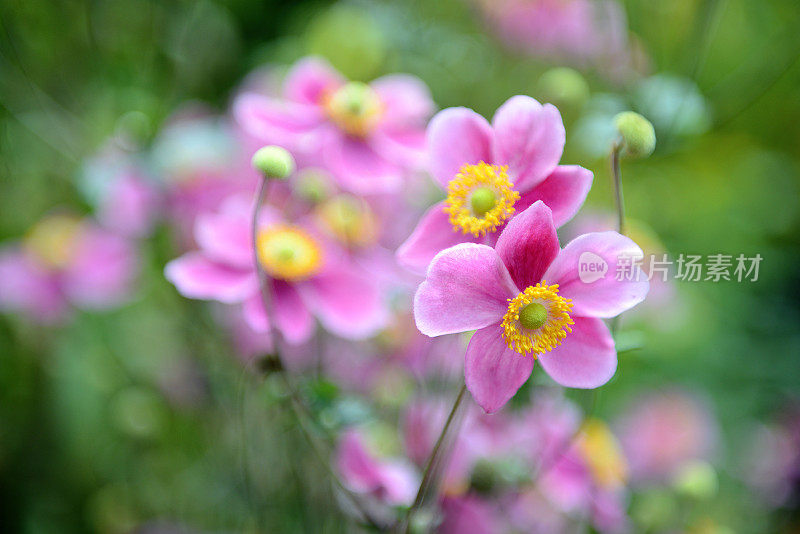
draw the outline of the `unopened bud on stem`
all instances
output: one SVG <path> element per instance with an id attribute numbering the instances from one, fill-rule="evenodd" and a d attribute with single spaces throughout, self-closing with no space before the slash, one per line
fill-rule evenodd
<path id="1" fill-rule="evenodd" d="M 627 111 L 617 114 L 614 118 L 614 123 L 622 139 L 621 145 L 622 151 L 622 155 L 635 158 L 643 158 L 649 156 L 654 150 L 656 143 L 656 137 L 653 125 L 646 118 L 639 114 L 631 111 Z"/>
<path id="2" fill-rule="evenodd" d="M 293 173 L 295 168 L 295 163 L 293 157 L 288 151 L 281 147 L 273 145 L 261 147 L 252 158 L 252 166 L 267 178 L 280 179 L 285 179 Z"/>

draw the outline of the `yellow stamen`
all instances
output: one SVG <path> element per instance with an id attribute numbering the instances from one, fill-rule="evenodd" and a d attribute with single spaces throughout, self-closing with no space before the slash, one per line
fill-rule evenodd
<path id="1" fill-rule="evenodd" d="M 349 195 L 340 195 L 317 207 L 317 216 L 330 233 L 344 244 L 359 247 L 369 245 L 376 241 L 378 229 L 377 220 L 369 206 L 365 201 Z"/>
<path id="2" fill-rule="evenodd" d="M 444 211 L 449 214 L 449 220 L 455 230 L 478 237 L 494 231 L 515 213 L 514 205 L 521 195 L 512 189 L 513 185 L 509 179 L 506 166 L 489 165 L 482 161 L 477 164 L 467 164 L 462 166 L 455 178 L 448 185 L 448 194 L 445 204 Z"/>
<path id="3" fill-rule="evenodd" d="M 571 300 L 558 295 L 558 284 L 548 286 L 545 280 L 533 286 L 529 286 L 521 293 L 509 301 L 509 306 L 502 323 L 504 331 L 502 335 L 508 347 L 523 355 L 532 353 L 534 357 L 557 347 L 571 330 L 570 325 L 575 324 L 569 314 L 573 306 Z"/>
<path id="4" fill-rule="evenodd" d="M 60 269 L 66 267 L 74 256 L 76 242 L 83 225 L 80 219 L 69 215 L 55 215 L 44 218 L 34 225 L 27 234 L 24 243 L 25 248 L 46 266 L 55 269 Z"/>
<path id="5" fill-rule="evenodd" d="M 359 82 L 351 82 L 323 97 L 322 104 L 329 118 L 340 128 L 350 135 L 362 138 L 371 133 L 377 124 L 383 111 L 383 105 L 377 93 L 366 84 Z"/>
<path id="6" fill-rule="evenodd" d="M 610 488 L 622 486 L 627 479 L 628 465 L 618 441 L 606 424 L 596 419 L 589 419 L 584 423 L 578 448 L 587 463 L 596 482 L 601 486 Z"/>
<path id="7" fill-rule="evenodd" d="M 309 278 L 320 271 L 322 260 L 321 249 L 317 242 L 302 229 L 287 225 L 278 225 L 258 231 L 256 242 L 259 261 L 267 273 L 276 278 L 291 281 L 297 281 Z"/>

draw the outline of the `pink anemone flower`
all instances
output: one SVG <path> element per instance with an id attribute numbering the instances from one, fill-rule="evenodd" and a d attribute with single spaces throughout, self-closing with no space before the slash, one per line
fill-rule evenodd
<path id="1" fill-rule="evenodd" d="M 42 323 L 53 323 L 64 319 L 70 304 L 86 310 L 107 309 L 121 304 L 130 297 L 134 279 L 138 268 L 136 252 L 130 241 L 101 227 L 94 222 L 63 214 L 47 216 L 35 225 L 21 243 L 11 245 L 0 251 L 0 310 L 21 312 Z"/>
<path id="2" fill-rule="evenodd" d="M 593 388 L 603 385 L 614 375 L 617 365 L 616 349 L 610 331 L 601 318 L 613 317 L 643 301 L 650 285 L 632 259 L 642 257 L 642 250 L 630 239 L 615 232 L 602 232 L 582 235 L 560 249 L 551 211 L 543 202 L 538 201 L 508 223 L 493 247 L 472 243 L 461 244 L 440 252 L 430 264 L 425 280 L 418 289 L 413 303 L 417 328 L 430 337 L 475 330 L 465 353 L 465 383 L 478 404 L 488 413 L 496 412 L 509 400 L 529 377 L 537 359 L 553 380 L 566 387 Z"/>
<path id="3" fill-rule="evenodd" d="M 270 208 L 264 208 L 260 216 L 257 238 L 257 252 L 260 263 L 269 276 L 275 325 L 289 344 L 299 344 L 308 340 L 313 332 L 315 316 L 326 329 L 339 336 L 352 339 L 368 337 L 384 326 L 388 316 L 378 287 L 349 260 L 347 253 L 325 238 L 310 224 L 291 224 L 282 220 L 279 214 Z M 170 262 L 165 269 L 166 276 L 185 297 L 243 305 L 244 318 L 256 332 L 268 332 L 270 324 L 263 305 L 253 260 L 249 201 L 233 198 L 225 202 L 220 211 L 199 216 L 195 225 L 195 239 L 200 248 Z"/>
<path id="4" fill-rule="evenodd" d="M 341 440 L 337 449 L 336 460 L 337 466 L 345 484 L 354 492 L 371 495 L 381 501 L 391 505 L 409 505 L 414 498 L 418 486 L 419 478 L 413 466 L 404 460 L 378 458 L 369 451 L 365 445 L 363 437 L 356 431 L 352 430 L 345 433 Z"/>
<path id="5" fill-rule="evenodd" d="M 250 92 L 240 95 L 234 104 L 234 115 L 244 131 L 265 143 L 280 144 L 301 157 L 318 154 L 320 159 L 317 163 L 331 171 L 343 188 L 356 193 L 372 193 L 396 191 L 402 186 L 404 174 L 421 165 L 424 154 L 424 124 L 435 108 L 428 89 L 417 77 L 399 74 L 388 75 L 367 84 L 347 80 L 322 58 L 309 57 L 296 63 L 285 79 L 282 98 L 275 98 Z"/>
<path id="6" fill-rule="evenodd" d="M 540 199 L 551 208 L 555 225 L 559 227 L 572 218 L 582 205 L 592 184 L 593 173 L 577 165 L 559 165 L 565 142 L 565 130 L 558 110 L 550 104 L 543 105 L 528 96 L 514 96 L 497 110 L 490 125 L 482 116 L 467 108 L 450 108 L 437 113 L 428 128 L 428 147 L 432 174 L 436 181 L 447 193 L 447 199 L 433 206 L 423 215 L 416 228 L 396 254 L 400 263 L 414 271 L 423 272 L 431 260 L 439 251 L 462 242 L 494 244 L 503 228 L 511 218 Z"/>

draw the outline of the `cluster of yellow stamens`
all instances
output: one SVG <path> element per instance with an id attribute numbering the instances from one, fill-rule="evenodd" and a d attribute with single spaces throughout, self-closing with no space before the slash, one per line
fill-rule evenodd
<path id="1" fill-rule="evenodd" d="M 350 82 L 323 97 L 322 104 L 328 116 L 337 126 L 350 135 L 362 138 L 367 136 L 377 126 L 383 111 L 383 105 L 377 93 L 366 84 L 359 82 Z"/>
<path id="2" fill-rule="evenodd" d="M 360 247 L 369 245 L 375 242 L 378 230 L 377 221 L 372 210 L 364 200 L 350 195 L 342 194 L 320 205 L 316 211 L 318 217 L 330 233 L 345 245 Z"/>
<path id="3" fill-rule="evenodd" d="M 278 225 L 258 231 L 256 241 L 258 259 L 265 271 L 274 278 L 291 281 L 297 281 L 309 278 L 319 272 L 322 262 L 322 254 L 321 249 L 317 242 L 303 230 L 297 227 L 288 225 Z"/>
<path id="4" fill-rule="evenodd" d="M 444 211 L 449 214 L 449 220 L 455 230 L 478 237 L 495 230 L 515 213 L 514 203 L 521 197 L 514 189 L 507 173 L 507 166 L 490 165 L 482 161 L 477 164 L 467 164 L 462 166 L 455 178 L 448 183 L 448 195 L 445 201 Z"/>
<path id="5" fill-rule="evenodd" d="M 509 306 L 502 322 L 503 331 L 502 336 L 508 347 L 523 355 L 532 353 L 534 357 L 557 347 L 571 330 L 570 325 L 575 324 L 569 314 L 573 306 L 570 299 L 558 295 L 558 284 L 548 286 L 545 280 L 533 286 L 529 286 L 521 293 L 509 301 Z"/>
<path id="6" fill-rule="evenodd" d="M 626 482 L 628 473 L 628 465 L 619 443 L 614 435 L 605 423 L 596 419 L 589 419 L 583 425 L 580 439 L 578 443 L 578 450 L 585 459 L 596 482 L 603 487 L 610 488 L 620 487 Z"/>
<path id="7" fill-rule="evenodd" d="M 30 229 L 24 241 L 25 248 L 46 266 L 55 269 L 61 269 L 68 265 L 74 256 L 77 239 L 84 225 L 78 218 L 68 215 L 53 215 L 41 220 Z"/>

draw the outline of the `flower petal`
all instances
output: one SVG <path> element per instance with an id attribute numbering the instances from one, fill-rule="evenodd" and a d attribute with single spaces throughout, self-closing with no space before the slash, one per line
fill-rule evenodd
<path id="1" fill-rule="evenodd" d="M 196 299 L 215 300 L 226 303 L 234 303 L 242 301 L 257 290 L 257 280 L 255 274 L 251 271 L 232 268 L 209 260 L 200 253 L 192 252 L 169 262 L 165 268 L 165 276 L 172 283 L 183 296 Z"/>
<path id="2" fill-rule="evenodd" d="M 275 324 L 282 334 L 287 343 L 295 345 L 303 343 L 309 339 L 313 332 L 314 324 L 313 317 L 295 287 L 283 281 L 273 280 L 273 309 Z"/>
<path id="3" fill-rule="evenodd" d="M 429 209 L 422 217 L 417 226 L 409 237 L 397 250 L 398 261 L 405 267 L 417 273 L 424 274 L 429 264 L 436 254 L 445 249 L 463 242 L 477 242 L 478 238 L 455 231 L 449 220 L 448 214 L 443 211 L 444 203 L 438 203 Z"/>
<path id="4" fill-rule="evenodd" d="M 560 249 L 551 211 L 543 202 L 537 201 L 510 221 L 503 230 L 498 240 L 495 248 L 502 259 L 518 288 L 524 289 L 541 281 L 542 276 L 558 254 Z M 549 283 L 554 283 L 546 278 Z"/>
<path id="5" fill-rule="evenodd" d="M 246 211 L 239 214 L 223 213 L 204 213 L 199 215 L 195 222 L 195 240 L 207 258 L 234 267 L 245 269 L 252 268 L 253 258 L 250 223 Z"/>
<path id="6" fill-rule="evenodd" d="M 475 164 L 481 161 L 492 163 L 492 152 L 491 148 L 492 130 L 486 119 L 472 110 L 461 107 L 446 109 L 436 114 L 431 121 L 428 128 L 428 148 L 431 171 L 434 177 L 444 189 L 453 178 L 464 164 Z"/>
<path id="7" fill-rule="evenodd" d="M 329 269 L 298 287 L 307 306 L 319 319 L 325 328 L 338 336 L 350 339 L 362 339 L 374 334 L 387 324 L 388 316 L 380 291 L 365 274 L 358 273 L 347 266 L 338 266 Z"/>
<path id="8" fill-rule="evenodd" d="M 46 323 L 57 322 L 64 318 L 67 310 L 66 304 L 58 283 L 57 275 L 46 270 L 30 259 L 20 247 L 10 246 L 0 250 L 0 310 L 26 313 L 36 320 Z"/>
<path id="9" fill-rule="evenodd" d="M 394 163 L 410 169 L 418 169 L 424 166 L 426 154 L 426 137 L 423 129 L 407 129 L 384 129 L 375 132 L 370 140 L 370 144 L 374 150 L 386 159 Z"/>
<path id="10" fill-rule="evenodd" d="M 302 149 L 307 150 L 318 142 L 316 138 L 319 129 L 325 119 L 320 110 L 313 106 L 282 100 L 275 99 L 252 93 L 245 93 L 236 98 L 233 107 L 233 114 L 235 119 L 245 132 L 256 138 L 261 142 L 279 144 L 292 149 Z"/>
<path id="11" fill-rule="evenodd" d="M 494 163 L 509 166 L 509 173 L 518 191 L 526 191 L 541 183 L 556 166 L 561 158 L 565 142 L 565 131 L 561 117 L 557 109 L 550 104 L 542 105 L 531 97 L 518 95 L 509 99 L 497 110 L 492 121 L 495 134 L 494 141 Z"/>
<path id="12" fill-rule="evenodd" d="M 404 74 L 391 74 L 374 80 L 370 85 L 377 93 L 383 105 L 383 110 L 381 118 L 382 123 L 397 127 L 424 126 L 424 122 L 432 113 L 434 109 L 434 104 L 428 87 L 417 77 Z"/>
<path id="13" fill-rule="evenodd" d="M 580 316 L 601 317 L 613 317 L 644 300 L 650 287 L 646 277 L 638 267 L 632 269 L 630 279 L 626 279 L 626 262 L 632 258 L 643 258 L 643 252 L 632 240 L 612 231 L 585 234 L 568 243 L 544 274 L 544 278 L 551 284 L 555 283 L 559 284 L 559 294 L 573 301 L 572 314 Z M 587 271 L 580 272 L 581 267 L 587 269 L 597 264 L 597 278 Z"/>
<path id="14" fill-rule="evenodd" d="M 323 159 L 342 187 L 357 194 L 370 194 L 396 191 L 402 184 L 400 169 L 380 155 L 370 144 L 363 140 L 344 135 L 336 131 L 330 131 L 323 146 Z"/>
<path id="15" fill-rule="evenodd" d="M 494 413 L 504 406 L 527 380 L 534 366 L 534 358 L 529 355 L 522 355 L 508 347 L 501 335 L 504 329 L 498 323 L 478 331 L 473 335 L 467 348 L 465 359 L 465 379 L 467 387 L 475 400 L 487 413 Z"/>
<path id="16" fill-rule="evenodd" d="M 365 448 L 360 434 L 350 429 L 341 439 L 337 449 L 336 461 L 337 467 L 349 489 L 361 493 L 371 492 L 379 488 L 381 483 L 380 465 Z"/>
<path id="17" fill-rule="evenodd" d="M 304 104 L 319 105 L 322 98 L 326 93 L 334 90 L 346 82 L 343 76 L 338 72 L 325 60 L 319 57 L 310 57 L 299 60 L 287 73 L 284 83 L 284 95 L 287 99 Z"/>
<path id="18" fill-rule="evenodd" d="M 131 241 L 118 235 L 93 226 L 83 233 L 75 247 L 75 257 L 68 267 L 62 274 L 62 283 L 63 291 L 75 305 L 87 309 L 105 309 L 119 304 L 130 297 L 133 291 L 133 285 L 139 267 L 136 252 Z"/>
<path id="19" fill-rule="evenodd" d="M 557 166 L 551 174 L 541 183 L 522 197 L 515 206 L 519 211 L 523 210 L 538 200 L 542 200 L 552 211 L 554 225 L 558 228 L 570 220 L 578 211 L 583 204 L 591 187 L 593 179 L 593 172 L 576 165 Z"/>
<path id="20" fill-rule="evenodd" d="M 617 367 L 617 356 L 613 339 L 605 323 L 598 318 L 573 317 L 575 323 L 572 330 L 558 347 L 538 357 L 540 365 L 554 381 L 565 387 L 589 389 L 601 386 L 613 377 Z"/>
<path id="21" fill-rule="evenodd" d="M 463 243 L 439 252 L 428 268 L 426 280 L 419 286 L 414 299 L 414 311 L 417 328 L 424 334 L 432 337 L 441 335 L 468 331 L 486 327 L 499 321 L 507 310 L 507 300 L 519 293 L 512 281 L 506 268 L 494 249 L 485 245 Z"/>

